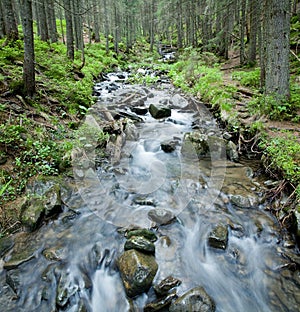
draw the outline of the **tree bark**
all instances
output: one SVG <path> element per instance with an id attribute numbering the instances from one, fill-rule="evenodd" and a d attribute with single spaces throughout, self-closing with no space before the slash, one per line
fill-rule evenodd
<path id="1" fill-rule="evenodd" d="M 66 35 L 67 51 L 67 55 L 69 59 L 73 61 L 74 59 L 74 41 L 73 26 L 71 8 L 71 4 L 70 0 L 64 0 L 65 17 L 66 21 Z"/>
<path id="2" fill-rule="evenodd" d="M 17 21 L 16 20 L 13 8 L 12 0 L 2 0 L 2 6 L 4 18 L 5 25 L 6 35 L 8 41 L 14 41 L 18 39 L 19 38 Z"/>
<path id="3" fill-rule="evenodd" d="M 99 9 L 98 2 L 97 0 L 93 0 L 93 8 L 94 12 L 93 16 L 94 20 L 94 28 L 95 42 L 100 42 L 100 33 L 99 16 Z"/>
<path id="4" fill-rule="evenodd" d="M 46 5 L 45 3 L 46 9 L 47 22 L 48 28 L 49 38 L 51 41 L 52 42 L 56 42 L 58 41 L 57 34 L 56 18 L 55 11 L 55 5 L 54 0 L 47 0 Z"/>
<path id="5" fill-rule="evenodd" d="M 289 64 L 290 42 L 289 44 L 290 34 L 290 5 L 289 0 L 283 0 L 279 1 L 275 0 L 265 0 L 265 19 L 265 24 L 267 32 L 265 35 L 265 52 L 266 50 L 265 59 L 265 93 L 273 96 L 280 101 L 289 99 L 290 95 L 289 80 L 290 79 Z"/>
<path id="6" fill-rule="evenodd" d="M 24 36 L 24 54 L 23 73 L 24 89 L 27 96 L 32 97 L 35 92 L 35 70 L 34 61 L 35 57 L 34 50 L 34 41 L 33 28 L 32 5 L 32 0 L 20 0 L 22 11 L 22 24 Z"/>
<path id="7" fill-rule="evenodd" d="M 38 4 L 38 17 L 40 28 L 40 39 L 43 41 L 47 41 L 49 40 L 49 36 L 47 20 L 46 9 L 46 0 L 39 0 Z"/>

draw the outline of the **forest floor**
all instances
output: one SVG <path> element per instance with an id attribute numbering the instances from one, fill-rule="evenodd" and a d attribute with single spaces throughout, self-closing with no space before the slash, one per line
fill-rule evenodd
<path id="1" fill-rule="evenodd" d="M 257 116 L 254 116 L 248 112 L 247 104 L 252 98 L 255 92 L 250 88 L 245 87 L 240 85 L 239 81 L 232 79 L 232 75 L 234 71 L 239 70 L 240 64 L 239 56 L 231 52 L 229 59 L 222 67 L 224 85 L 233 85 L 237 87 L 238 91 L 237 98 L 233 107 L 233 109 L 236 114 L 242 125 L 249 126 L 256 120 Z M 279 120 L 271 120 L 268 116 L 264 116 L 259 119 L 263 122 L 265 132 L 268 136 L 272 138 L 280 136 L 283 137 L 290 135 L 294 135 L 298 140 L 300 145 L 300 123 L 297 123 L 285 120 L 277 121 Z M 295 115 L 299 116 L 298 120 L 300 120 L 300 110 L 299 108 Z M 298 79 L 299 87 L 300 85 L 300 79 Z"/>

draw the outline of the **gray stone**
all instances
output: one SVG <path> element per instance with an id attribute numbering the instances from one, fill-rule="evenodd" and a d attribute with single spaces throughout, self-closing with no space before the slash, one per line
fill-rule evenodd
<path id="1" fill-rule="evenodd" d="M 230 195 L 230 199 L 231 203 L 241 208 L 249 208 L 253 206 L 249 197 L 247 197 L 240 195 Z"/>
<path id="2" fill-rule="evenodd" d="M 14 242 L 11 236 L 9 236 L 7 237 L 1 238 L 0 241 L 0 257 L 1 257 L 9 250 L 14 246 Z"/>
<path id="3" fill-rule="evenodd" d="M 62 206 L 60 190 L 60 186 L 57 184 L 55 184 L 46 191 L 43 196 L 33 196 L 25 201 L 26 202 L 22 205 L 21 212 L 21 218 L 22 224 L 26 226 L 29 230 L 35 230 L 40 224 L 43 219 L 51 217 L 58 213 L 62 212 Z"/>
<path id="4" fill-rule="evenodd" d="M 181 153 L 189 158 L 197 158 L 200 156 L 204 156 L 208 155 L 209 151 L 209 148 L 207 136 L 199 131 L 192 131 L 194 132 L 186 133 L 184 137 L 181 149 Z"/>
<path id="5" fill-rule="evenodd" d="M 209 245 L 212 247 L 225 250 L 227 246 L 228 240 L 228 230 L 227 226 L 226 226 L 219 224 L 210 232 L 208 239 Z"/>
<path id="6" fill-rule="evenodd" d="M 230 161 L 237 162 L 239 161 L 239 157 L 236 144 L 231 141 L 228 141 L 226 145 L 226 152 L 227 156 Z"/>
<path id="7" fill-rule="evenodd" d="M 143 253 L 133 249 L 124 252 L 120 257 L 118 261 L 118 265 L 125 290 L 128 297 L 134 297 L 148 291 L 152 284 L 154 278 L 158 269 L 158 266 L 155 260 L 154 256 Z"/>
<path id="8" fill-rule="evenodd" d="M 171 312 L 188 312 L 192 311 L 203 312 L 214 312 L 215 310 L 215 304 L 214 302 L 206 292 L 203 287 L 197 287 L 190 290 L 180 297 L 171 303 L 169 310 Z"/>
<path id="9" fill-rule="evenodd" d="M 148 214 L 149 219 L 160 225 L 164 225 L 169 224 L 176 220 L 176 216 L 170 211 L 165 209 L 160 208 L 156 208 L 149 211 Z"/>
<path id="10" fill-rule="evenodd" d="M 171 109 L 169 107 L 160 105 L 150 104 L 149 109 L 149 111 L 152 117 L 156 119 L 165 118 L 171 116 Z"/>

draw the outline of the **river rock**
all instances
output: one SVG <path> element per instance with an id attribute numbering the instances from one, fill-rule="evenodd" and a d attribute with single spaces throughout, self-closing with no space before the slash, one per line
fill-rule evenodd
<path id="1" fill-rule="evenodd" d="M 31 230 L 35 230 L 40 224 L 44 217 L 49 218 L 62 211 L 62 204 L 60 191 L 60 187 L 57 183 L 48 189 L 42 196 L 33 196 L 25 201 L 26 202 L 22 205 L 21 212 L 21 218 L 22 224 L 29 228 Z"/>
<path id="2" fill-rule="evenodd" d="M 171 312 L 188 312 L 192 311 L 203 312 L 214 312 L 215 310 L 215 304 L 214 302 L 206 292 L 203 287 L 197 287 L 190 290 L 180 297 L 171 303 L 169 310 Z"/>
<path id="3" fill-rule="evenodd" d="M 126 235 L 127 239 L 129 239 L 134 236 L 142 236 L 151 241 L 151 242 L 155 242 L 157 239 L 157 235 L 156 237 L 155 233 L 150 230 L 146 229 L 136 229 L 129 231 Z"/>
<path id="4" fill-rule="evenodd" d="M 171 140 L 169 141 L 165 141 L 161 143 L 161 148 L 164 152 L 169 153 L 170 153 L 174 151 L 175 151 L 176 147 L 176 146 L 178 143 L 177 141 Z"/>
<path id="5" fill-rule="evenodd" d="M 175 298 L 176 300 L 178 296 L 177 296 L 176 292 L 169 293 L 166 297 L 160 298 L 154 301 L 149 303 L 145 306 L 143 311 L 145 312 L 149 312 L 162 311 L 162 309 L 167 307 Z"/>
<path id="6" fill-rule="evenodd" d="M 173 277 L 174 276 L 169 276 L 164 279 L 158 284 L 153 287 L 157 295 L 160 297 L 167 295 L 170 290 L 180 285 L 181 283 L 182 282 L 178 279 Z"/>
<path id="7" fill-rule="evenodd" d="M 131 110 L 138 115 L 146 115 L 148 111 L 148 108 L 145 106 L 135 106 L 131 107 Z"/>
<path id="8" fill-rule="evenodd" d="M 128 297 L 134 297 L 148 291 L 152 284 L 154 278 L 158 269 L 158 266 L 155 260 L 154 256 L 143 253 L 133 249 L 124 252 L 120 257 L 118 261 L 118 265 L 125 290 Z"/>
<path id="9" fill-rule="evenodd" d="M 124 248 L 125 250 L 129 250 L 134 249 L 143 252 L 151 254 L 154 254 L 155 252 L 155 245 L 149 240 L 142 236 L 131 236 L 125 243 Z"/>
<path id="10" fill-rule="evenodd" d="M 58 306 L 62 307 L 66 306 L 66 305 L 70 298 L 71 297 L 79 290 L 79 286 L 73 281 L 69 272 L 62 271 L 58 281 L 56 298 L 56 302 Z"/>
<path id="11" fill-rule="evenodd" d="M 156 119 L 165 118 L 171 116 L 171 109 L 169 107 L 160 105 L 150 104 L 149 109 L 149 111 L 152 117 Z"/>
<path id="12" fill-rule="evenodd" d="M 229 195 L 231 203 L 241 208 L 249 208 L 253 206 L 253 203 L 251 201 L 249 197 L 240 195 Z"/>
<path id="13" fill-rule="evenodd" d="M 208 155 L 209 151 L 208 137 L 204 134 L 199 131 L 194 131 L 192 132 L 186 133 L 184 136 L 182 145 L 181 149 L 181 153 L 189 158 L 197 158 L 200 156 L 204 156 Z"/>
<path id="14" fill-rule="evenodd" d="M 148 214 L 149 219 L 160 225 L 166 225 L 171 223 L 176 220 L 176 216 L 170 211 L 165 209 L 160 208 L 156 208 L 149 211 Z"/>
<path id="15" fill-rule="evenodd" d="M 14 246 L 14 242 L 12 237 L 10 236 L 2 238 L 0 240 L 0 257 L 1 257 L 9 250 Z"/>
<path id="16" fill-rule="evenodd" d="M 239 161 L 239 157 L 236 144 L 234 142 L 230 141 L 228 141 L 226 145 L 226 151 L 227 157 L 230 161 L 237 162 Z"/>
<path id="17" fill-rule="evenodd" d="M 226 226 L 219 224 L 211 231 L 208 238 L 208 242 L 210 246 L 216 248 L 225 250 L 227 246 L 228 240 L 228 230 L 227 226 Z"/>

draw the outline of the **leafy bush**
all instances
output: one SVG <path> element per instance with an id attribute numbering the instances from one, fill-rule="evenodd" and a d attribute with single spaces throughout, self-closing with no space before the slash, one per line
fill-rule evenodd
<path id="1" fill-rule="evenodd" d="M 250 101 L 248 103 L 248 107 L 250 111 L 251 112 L 255 114 L 265 115 L 267 116 L 272 120 L 282 120 L 291 119 L 294 113 L 292 104 L 289 102 L 285 100 L 280 101 L 275 98 L 274 96 L 268 95 L 261 95 L 254 98 Z"/>
<path id="2" fill-rule="evenodd" d="M 237 71 L 233 72 L 232 77 L 233 80 L 236 80 L 240 82 L 242 86 L 249 87 L 259 88 L 260 86 L 260 68 L 257 68 L 251 71 Z"/>
<path id="3" fill-rule="evenodd" d="M 269 167 L 275 171 L 279 171 L 282 175 L 292 183 L 296 189 L 300 191 L 300 176 L 299 174 L 300 170 L 300 145 L 297 140 L 295 136 L 286 134 L 273 138 L 263 138 L 259 145 L 264 151 L 269 163 Z M 300 200 L 300 193 L 299 191 L 298 197 Z"/>

